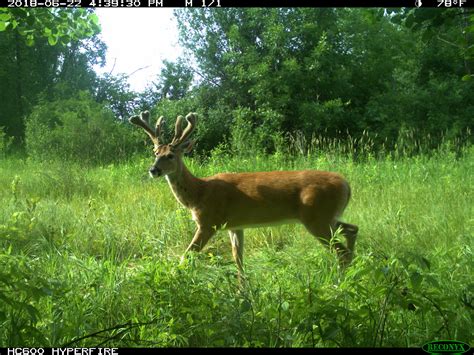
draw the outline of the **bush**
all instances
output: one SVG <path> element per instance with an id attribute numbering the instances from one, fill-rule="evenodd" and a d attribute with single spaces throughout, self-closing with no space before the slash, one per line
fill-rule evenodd
<path id="1" fill-rule="evenodd" d="M 164 142 L 167 143 L 171 142 L 174 134 L 174 126 L 178 115 L 184 116 L 191 112 L 196 112 L 197 108 L 197 104 L 195 100 L 191 97 L 186 98 L 181 100 L 176 100 L 164 99 L 159 102 L 155 107 L 151 109 L 151 115 L 150 122 L 153 126 L 156 122 L 157 117 L 164 116 L 165 126 L 162 134 Z M 202 115 L 200 111 L 198 111 L 198 125 L 200 125 Z"/>
<path id="2" fill-rule="evenodd" d="M 233 111 L 234 120 L 231 129 L 231 143 L 232 151 L 237 154 L 248 154 L 253 155 L 258 152 L 273 153 L 284 144 L 282 142 L 281 126 L 284 117 L 279 112 L 268 107 L 260 108 L 254 111 L 246 107 L 239 107 Z"/>
<path id="3" fill-rule="evenodd" d="M 94 101 L 87 92 L 81 92 L 77 98 L 47 102 L 42 102 L 36 106 L 26 120 L 26 140 L 27 152 L 29 156 L 42 159 L 57 159 L 95 164 L 100 163 L 108 163 L 125 159 L 137 151 L 142 144 L 144 136 L 135 130 L 131 130 L 125 123 L 116 120 L 112 112 Z"/>
<path id="4" fill-rule="evenodd" d="M 0 127 L 0 157 L 4 157 L 9 151 L 13 142 L 13 137 L 9 137 L 6 133 L 5 134 L 4 127 Z"/>

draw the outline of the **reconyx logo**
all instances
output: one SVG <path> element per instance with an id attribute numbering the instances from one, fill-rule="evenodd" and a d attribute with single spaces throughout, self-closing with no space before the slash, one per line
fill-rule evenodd
<path id="1" fill-rule="evenodd" d="M 429 342 L 423 345 L 422 348 L 425 352 L 432 354 L 462 354 L 468 351 L 471 347 L 467 344 L 459 341 L 444 340 L 439 341 L 435 341 Z"/>

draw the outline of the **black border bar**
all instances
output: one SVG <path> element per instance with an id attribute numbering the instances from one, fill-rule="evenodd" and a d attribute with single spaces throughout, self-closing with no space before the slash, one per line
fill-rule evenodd
<path id="1" fill-rule="evenodd" d="M 177 355 L 184 353 L 204 354 L 217 352 L 243 355 L 264 354 L 282 354 L 287 355 L 296 353 L 304 355 L 335 354 L 352 354 L 360 352 L 369 355 L 374 354 L 395 355 L 405 354 L 412 355 L 427 355 L 421 348 L 37 348 L 17 347 L 15 348 L 0 348 L 0 355 L 135 355 L 168 354 Z"/>
<path id="2" fill-rule="evenodd" d="M 449 8 L 470 7 L 474 6 L 474 0 L 0 0 L 0 7 L 7 7 L 11 8 L 18 7 L 73 7 L 96 8 L 126 8 L 145 7 L 149 8 L 176 7 L 184 8 L 189 7 L 194 8 L 217 7 L 362 7 L 395 8 L 406 7 L 413 8 L 417 7 L 424 8 L 436 8 L 445 9 Z"/>

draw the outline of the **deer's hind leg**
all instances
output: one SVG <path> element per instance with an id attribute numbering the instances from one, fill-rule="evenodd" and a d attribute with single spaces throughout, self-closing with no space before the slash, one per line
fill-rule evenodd
<path id="1" fill-rule="evenodd" d="M 347 243 L 347 247 L 352 254 L 352 258 L 354 254 L 356 239 L 357 239 L 358 227 L 355 225 L 343 222 L 337 221 L 335 223 L 335 227 L 336 229 L 341 228 L 342 233 L 346 239 Z"/>
<path id="2" fill-rule="evenodd" d="M 343 266 L 349 265 L 352 260 L 352 251 L 342 243 L 339 241 L 331 241 L 332 234 L 335 229 L 336 222 L 335 222 L 329 218 L 315 217 L 317 218 L 309 218 L 302 216 L 302 222 L 308 231 L 320 241 L 324 245 L 328 248 L 334 248 L 338 256 L 340 264 Z"/>

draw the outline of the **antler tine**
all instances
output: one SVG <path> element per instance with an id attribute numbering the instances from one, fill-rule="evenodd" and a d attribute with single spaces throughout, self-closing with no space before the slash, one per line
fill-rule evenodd
<path id="1" fill-rule="evenodd" d="M 195 113 L 190 113 L 186 116 L 186 120 L 188 123 L 181 136 L 177 141 L 176 144 L 181 144 L 185 142 L 186 142 L 190 135 L 194 130 L 196 126 L 197 116 Z"/>
<path id="2" fill-rule="evenodd" d="M 140 113 L 140 117 L 136 115 L 130 117 L 129 122 L 130 122 L 140 127 L 142 127 L 149 136 L 155 145 L 158 145 L 158 139 L 156 133 L 150 126 L 148 122 L 149 112 L 145 111 Z"/>
<path id="3" fill-rule="evenodd" d="M 183 131 L 182 124 L 183 118 L 184 120 L 183 116 L 179 115 L 177 118 L 175 125 L 175 132 L 174 137 L 171 143 L 172 144 L 178 143 Z"/>
<path id="4" fill-rule="evenodd" d="M 165 123 L 164 118 L 164 116 L 160 116 L 157 121 L 155 127 L 155 133 L 157 138 L 160 138 Z"/>

